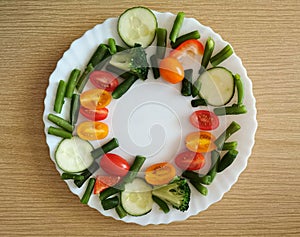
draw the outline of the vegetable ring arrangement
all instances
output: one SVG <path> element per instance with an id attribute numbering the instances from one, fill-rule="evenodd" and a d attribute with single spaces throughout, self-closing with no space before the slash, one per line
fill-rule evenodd
<path id="1" fill-rule="evenodd" d="M 183 217 L 175 220 L 185 219 L 192 214 L 197 214 L 199 210 L 191 211 L 191 201 L 199 197 L 206 198 L 217 177 L 230 170 L 239 154 L 238 140 L 230 140 L 232 135 L 238 133 L 242 126 L 234 120 L 227 124 L 225 129 L 216 137 L 213 133 L 222 123 L 220 119 L 226 116 L 242 116 L 249 113 L 245 94 L 244 78 L 224 66 L 233 54 L 233 50 L 229 44 L 219 50 L 213 37 L 209 36 L 202 42 L 199 30 L 193 30 L 184 34 L 181 33 L 186 20 L 184 12 L 180 12 L 173 18 L 171 30 L 160 26 L 157 19 L 158 14 L 145 7 L 132 7 L 121 14 L 117 21 L 117 37 L 108 37 L 106 42 L 100 42 L 83 70 L 75 68 L 70 72 L 68 80 L 59 80 L 52 102 L 52 111 L 44 115 L 47 134 L 60 140 L 56 145 L 54 159 L 62 178 L 81 196 L 81 203 L 100 209 L 102 213 L 110 211 L 113 217 L 140 224 L 159 223 L 167 223 L 173 220 L 162 221 L 162 216 L 158 221 L 148 222 L 143 219 L 155 211 L 166 216 L 173 212 L 181 213 Z M 104 122 L 109 116 L 109 106 L 111 101 L 120 99 L 125 93 L 130 91 L 136 81 L 145 80 L 152 74 L 155 80 L 159 79 L 171 84 L 181 85 L 181 91 L 177 94 L 189 99 L 194 112 L 188 117 L 196 130 L 185 137 L 186 150 L 176 155 L 173 162 L 166 160 L 143 167 L 147 158 L 140 153 L 130 162 L 118 154 L 119 141 L 117 137 L 108 138 L 109 126 Z M 195 69 L 187 66 L 185 60 L 199 60 L 199 68 Z M 210 166 L 205 175 L 199 172 L 207 162 L 207 153 L 210 160 Z M 147 48 L 152 45 L 156 45 L 155 52 L 149 55 Z M 98 202 L 91 204 L 90 199 L 96 195 Z M 92 141 L 100 141 L 100 146 L 96 147 L 92 145 Z M 87 82 L 93 85 L 93 89 L 86 89 Z M 256 125 L 254 121 L 252 131 L 254 136 Z M 254 141 L 250 138 L 250 152 Z M 85 119 L 78 123 L 79 116 Z M 97 174 L 100 169 L 102 174 Z M 190 211 L 188 215 L 183 214 Z"/>

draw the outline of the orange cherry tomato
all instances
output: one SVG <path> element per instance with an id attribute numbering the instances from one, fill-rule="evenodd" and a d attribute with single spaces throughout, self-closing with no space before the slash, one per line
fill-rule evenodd
<path id="1" fill-rule="evenodd" d="M 214 142 L 216 139 L 214 135 L 209 132 L 199 131 L 201 132 L 195 132 L 191 133 L 187 136 L 185 141 L 186 143 L 186 147 L 191 151 L 200 153 L 209 152 L 215 149 L 216 149 L 216 144 L 215 146 Z"/>
<path id="2" fill-rule="evenodd" d="M 79 124 L 77 128 L 77 135 L 81 138 L 85 140 L 97 140 L 105 138 L 108 134 L 108 127 L 105 123 L 92 121 L 87 121 Z"/>
<path id="3" fill-rule="evenodd" d="M 174 57 L 167 57 L 162 60 L 161 61 L 159 66 L 160 76 L 165 80 L 171 83 L 175 84 L 182 81 L 184 77 L 184 69 L 181 63 Z"/>
<path id="4" fill-rule="evenodd" d="M 92 89 L 82 93 L 80 96 L 80 102 L 82 106 L 91 110 L 95 110 L 106 107 L 110 102 L 111 101 L 111 97 L 110 93 L 102 89 Z"/>
<path id="5" fill-rule="evenodd" d="M 163 162 L 161 163 L 153 164 L 146 169 L 145 175 L 145 179 L 149 184 L 156 185 L 161 185 L 169 183 L 175 176 L 176 175 L 176 171 L 175 167 L 171 164 L 167 162 Z"/>

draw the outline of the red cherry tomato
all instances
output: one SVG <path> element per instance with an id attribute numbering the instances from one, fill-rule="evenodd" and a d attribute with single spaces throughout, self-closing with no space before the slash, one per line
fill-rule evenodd
<path id="1" fill-rule="evenodd" d="M 104 71 L 93 71 L 90 75 L 89 77 L 91 82 L 94 86 L 98 88 L 103 89 L 110 92 L 114 91 L 114 90 L 118 85 L 118 81 L 116 77 L 112 74 L 108 72 Z"/>
<path id="2" fill-rule="evenodd" d="M 130 167 L 127 161 L 123 158 L 118 155 L 110 153 L 108 153 L 103 155 L 100 161 L 100 165 L 103 170 L 107 173 L 111 175 L 120 176 L 122 177 L 126 175 Z"/>
<path id="3" fill-rule="evenodd" d="M 189 56 L 193 58 L 198 55 L 203 55 L 204 49 L 204 48 L 201 42 L 195 39 L 191 39 L 189 40 L 188 40 L 179 45 L 176 49 L 172 50 L 169 55 L 170 57 L 174 57 L 178 59 L 179 60 L 183 57 Z"/>
<path id="4" fill-rule="evenodd" d="M 104 176 L 98 175 L 96 178 L 96 180 L 94 188 L 94 194 L 98 194 L 109 187 L 113 186 L 119 182 L 121 178 L 122 177 L 116 176 Z"/>
<path id="5" fill-rule="evenodd" d="M 108 115 L 108 109 L 106 108 L 101 108 L 92 110 L 81 106 L 79 111 L 80 111 L 81 114 L 88 119 L 94 121 L 104 120 Z"/>
<path id="6" fill-rule="evenodd" d="M 212 130 L 216 129 L 219 125 L 219 120 L 217 116 L 212 112 L 205 110 L 199 110 L 192 113 L 192 115 L 190 117 L 190 121 L 192 125 L 201 130 Z"/>
<path id="7" fill-rule="evenodd" d="M 180 168 L 183 170 L 198 170 L 202 168 L 205 164 L 205 160 L 204 156 L 200 153 L 190 152 L 192 151 L 185 151 L 187 152 L 180 153 L 175 159 L 175 164 Z"/>
<path id="8" fill-rule="evenodd" d="M 175 84 L 183 80 L 184 76 L 184 69 L 182 65 L 176 58 L 172 57 L 167 57 L 162 60 L 161 61 L 159 66 L 160 76 L 165 80 L 173 84 Z"/>

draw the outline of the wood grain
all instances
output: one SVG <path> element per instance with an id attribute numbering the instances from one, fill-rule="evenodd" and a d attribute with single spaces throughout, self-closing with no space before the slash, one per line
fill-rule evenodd
<path id="1" fill-rule="evenodd" d="M 0 73 L 1 79 L 0 112 L 0 177 L 2 181 L 0 188 L 1 201 L 0 210 L 0 236 L 157 236 L 291 236 L 300 236 L 300 230 L 300 158 L 299 153 L 300 141 L 299 82 L 300 66 L 299 42 L 300 2 L 296 0 L 278 1 L 233 0 L 226 3 L 222 1 L 148 1 L 81 1 L 77 0 L 63 1 L 27 1 L 1 0 L 0 5 L 0 21 L 1 55 Z M 259 125 L 256 136 L 256 143 L 247 168 L 242 174 L 237 182 L 221 201 L 213 205 L 207 210 L 182 222 L 163 225 L 142 227 L 134 224 L 126 224 L 103 216 L 95 210 L 80 204 L 78 198 L 70 193 L 65 183 L 61 181 L 49 156 L 44 134 L 42 118 L 44 99 L 49 77 L 57 62 L 73 41 L 78 38 L 86 31 L 107 18 L 117 16 L 127 8 L 136 5 L 144 5 L 156 10 L 173 12 L 184 11 L 188 17 L 194 17 L 203 24 L 209 26 L 232 44 L 237 54 L 241 57 L 250 77 L 253 82 L 253 89 L 257 102 L 257 119 Z"/>

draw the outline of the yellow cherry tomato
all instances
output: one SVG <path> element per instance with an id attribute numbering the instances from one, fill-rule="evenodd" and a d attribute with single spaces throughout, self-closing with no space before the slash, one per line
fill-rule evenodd
<path id="1" fill-rule="evenodd" d="M 175 167 L 171 164 L 167 162 L 163 162 L 161 163 L 153 164 L 146 169 L 145 175 L 145 179 L 149 184 L 156 185 L 161 185 L 169 183 L 175 176 L 176 175 L 176 171 Z"/>
<path id="2" fill-rule="evenodd" d="M 80 96 L 80 102 L 82 106 L 91 110 L 95 110 L 106 107 L 110 102 L 111 101 L 111 97 L 110 93 L 102 89 L 92 89 L 82 93 Z"/>
<path id="3" fill-rule="evenodd" d="M 109 128 L 108 130 L 108 126 L 104 123 L 100 122 L 89 121 L 87 121 L 79 124 L 77 128 L 77 135 L 81 138 L 85 140 L 97 140 L 105 138 L 108 134 Z"/>
<path id="4" fill-rule="evenodd" d="M 215 149 L 216 149 L 216 144 L 215 146 L 214 142 L 216 139 L 214 135 L 209 132 L 199 131 L 201 132 L 195 132 L 191 133 L 187 136 L 185 141 L 186 143 L 186 147 L 191 151 L 200 153 L 209 152 Z"/>

